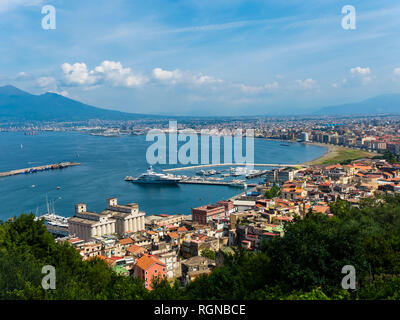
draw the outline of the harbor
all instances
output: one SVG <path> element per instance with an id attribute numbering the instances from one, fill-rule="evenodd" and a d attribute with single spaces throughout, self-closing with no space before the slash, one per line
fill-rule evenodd
<path id="1" fill-rule="evenodd" d="M 26 174 L 35 173 L 43 171 L 59 169 L 67 168 L 68 167 L 80 165 L 80 163 L 74 162 L 63 162 L 56 164 L 52 164 L 40 166 L 21 169 L 14 170 L 3 172 L 0 173 L 0 177 L 14 176 L 15 175 Z"/>
<path id="2" fill-rule="evenodd" d="M 307 165 L 297 164 L 260 164 L 238 163 L 220 163 L 218 164 L 208 164 L 192 166 L 163 169 L 164 172 L 182 171 L 186 170 L 190 170 L 194 169 L 211 167 L 232 166 L 243 166 L 252 167 L 256 166 L 263 167 L 281 167 L 300 168 L 304 168 L 308 167 Z"/>
<path id="3" fill-rule="evenodd" d="M 213 175 L 231 176 L 235 177 L 240 176 L 244 176 L 248 179 L 252 179 L 264 175 L 268 170 L 251 170 L 249 174 L 247 174 L 247 168 L 241 167 L 236 168 L 232 167 L 230 168 L 231 174 L 222 174 L 223 171 L 230 171 L 228 170 L 217 171 L 213 170 L 207 171 L 201 170 L 195 173 L 198 176 L 189 177 L 184 175 L 176 176 L 172 174 L 163 174 L 154 172 L 151 166 L 145 173 L 136 178 L 129 176 L 125 177 L 125 181 L 133 183 L 146 184 L 186 184 L 209 185 L 236 187 L 244 188 L 257 186 L 255 183 L 246 183 L 246 180 L 235 179 L 227 181 L 222 178 L 214 177 L 209 177 Z"/>
<path id="4" fill-rule="evenodd" d="M 80 203 L 83 193 L 87 202 L 95 204 L 94 210 L 101 210 L 103 200 L 111 195 L 115 195 L 128 202 L 134 193 L 134 200 L 142 204 L 143 210 L 156 214 L 169 213 L 182 213 L 189 214 L 189 207 L 202 205 L 205 199 L 211 203 L 224 198 L 227 199 L 246 189 L 217 183 L 177 183 L 174 188 L 173 181 L 160 181 L 161 185 L 153 184 L 129 183 L 123 180 L 127 176 L 138 177 L 148 169 L 149 165 L 146 161 L 145 155 L 148 142 L 145 141 L 145 136 L 133 136 L 123 135 L 118 138 L 94 137 L 88 134 L 73 132 L 41 132 L 37 135 L 28 136 L 23 133 L 3 132 L 0 141 L 3 154 L 14 154 L 13 158 L 4 156 L 0 158 L 0 172 L 68 161 L 78 162 L 82 164 L 65 170 L 55 170 L 33 174 L 24 174 L 12 177 L 0 178 L 0 194 L 3 194 L 3 207 L 0 211 L 0 219 L 4 220 L 17 214 L 35 212 L 39 206 L 38 213 L 46 212 L 45 199 L 46 192 L 50 199 L 56 199 L 56 214 L 63 216 L 71 216 L 71 203 Z M 255 141 L 255 147 L 258 151 L 253 162 L 279 164 L 304 162 L 318 157 L 326 151 L 322 147 L 296 145 L 290 148 L 290 152 L 283 152 L 279 142 L 259 139 Z M 222 178 L 226 181 L 237 179 L 245 180 L 248 184 L 264 180 L 262 176 L 254 180 L 246 179 L 246 174 L 251 174 L 251 170 L 236 177 L 240 172 L 231 172 L 229 164 L 224 168 L 223 166 L 203 168 L 204 171 L 216 171 L 215 175 L 205 176 L 207 180 L 211 178 Z M 163 173 L 163 169 L 191 166 L 197 164 L 155 164 L 153 170 L 157 173 L 204 178 L 196 173 L 201 169 Z M 268 167 L 256 166 L 250 169 L 264 170 Z M 95 143 L 97 138 L 102 139 L 100 144 Z M 172 182 L 169 186 L 164 182 Z M 23 149 L 19 148 L 22 143 Z"/>
<path id="5" fill-rule="evenodd" d="M 222 186 L 241 187 L 256 187 L 254 186 L 258 185 L 253 183 L 247 184 L 243 181 L 212 181 L 208 180 L 190 179 L 183 179 L 178 182 L 178 183 L 183 184 L 190 184 L 209 185 L 218 185 Z"/>

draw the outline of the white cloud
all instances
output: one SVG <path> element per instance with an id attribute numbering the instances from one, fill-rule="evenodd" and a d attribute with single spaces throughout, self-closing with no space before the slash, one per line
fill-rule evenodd
<path id="1" fill-rule="evenodd" d="M 37 6 L 43 4 L 44 0 L 0 0 L 0 12 L 4 12 L 12 10 L 20 6 Z"/>
<path id="2" fill-rule="evenodd" d="M 36 81 L 38 85 L 42 88 L 48 88 L 46 87 L 52 86 L 56 84 L 56 80 L 52 77 L 41 77 L 36 80 Z"/>
<path id="3" fill-rule="evenodd" d="M 279 83 L 276 81 L 274 81 L 274 82 L 266 84 L 264 87 L 269 91 L 271 91 L 275 90 L 279 88 Z"/>
<path id="4" fill-rule="evenodd" d="M 363 68 L 358 66 L 358 67 L 351 68 L 350 71 L 351 72 L 353 81 L 351 81 L 355 84 L 357 84 L 357 82 L 361 82 L 362 85 L 366 85 L 372 82 L 372 77 L 370 76 L 371 72 L 370 68 L 368 67 Z"/>
<path id="5" fill-rule="evenodd" d="M 265 88 L 261 86 L 250 86 L 243 84 L 241 84 L 239 85 L 241 90 L 246 93 L 255 94 L 262 92 Z"/>
<path id="6" fill-rule="evenodd" d="M 100 65 L 95 67 L 94 70 L 89 70 L 85 63 L 76 63 L 72 65 L 68 63 L 64 63 L 61 67 L 64 73 L 66 83 L 70 85 L 75 85 L 92 86 L 102 82 L 110 84 L 114 86 L 131 87 L 140 86 L 148 81 L 148 79 L 141 75 L 133 74 L 130 68 L 124 68 L 120 62 L 110 61 L 103 61 Z"/>
<path id="7" fill-rule="evenodd" d="M 352 74 L 357 74 L 365 76 L 365 75 L 369 75 L 371 72 L 370 68 L 369 67 L 363 68 L 358 66 L 358 67 L 351 68 L 350 70 Z"/>
<path id="8" fill-rule="evenodd" d="M 275 90 L 279 88 L 279 84 L 277 81 L 273 81 L 275 82 L 265 84 L 264 86 L 251 86 L 244 84 L 240 84 L 239 86 L 242 91 L 246 93 L 252 94 L 256 94 L 264 92 L 270 92 Z"/>
<path id="9" fill-rule="evenodd" d="M 296 80 L 296 83 L 297 87 L 303 90 L 309 90 L 318 88 L 319 86 L 316 80 L 314 80 L 310 78 L 303 80 Z"/>
<path id="10" fill-rule="evenodd" d="M 45 76 L 37 79 L 36 80 L 36 85 L 41 88 L 42 91 L 45 92 L 57 93 L 58 94 L 67 97 L 69 96 L 69 93 L 65 90 L 59 87 L 56 79 L 50 76 Z"/>
<path id="11" fill-rule="evenodd" d="M 67 83 L 73 85 L 89 85 L 87 86 L 94 85 L 98 80 L 99 79 L 95 76 L 93 71 L 89 71 L 85 63 L 75 63 L 72 65 L 68 63 L 64 63 L 61 67 L 61 68 L 64 73 L 65 78 Z"/>
<path id="12" fill-rule="evenodd" d="M 400 76 L 400 67 L 398 67 L 393 70 L 394 75 L 399 76 Z"/>
<path id="13" fill-rule="evenodd" d="M 183 71 L 176 69 L 171 71 L 167 70 L 162 70 L 164 69 L 157 67 L 159 68 L 154 68 L 152 73 L 154 79 L 168 84 L 175 84 L 180 83 L 192 85 L 205 85 L 209 84 L 222 83 L 223 80 L 215 78 L 211 76 L 201 74 L 195 74 L 191 72 L 187 71 Z"/>
<path id="14" fill-rule="evenodd" d="M 183 77 L 183 75 L 181 71 L 177 69 L 172 71 L 164 70 L 161 68 L 156 68 L 154 69 L 153 70 L 153 77 L 158 80 L 163 81 L 169 82 L 174 84 L 181 80 Z"/>
<path id="15" fill-rule="evenodd" d="M 104 81 L 112 83 L 114 86 L 118 86 L 133 87 L 142 85 L 148 81 L 146 77 L 139 75 L 133 74 L 130 68 L 124 68 L 120 62 L 108 61 L 103 61 L 101 65 L 95 68 L 95 73 L 102 76 L 100 77 L 104 79 Z"/>

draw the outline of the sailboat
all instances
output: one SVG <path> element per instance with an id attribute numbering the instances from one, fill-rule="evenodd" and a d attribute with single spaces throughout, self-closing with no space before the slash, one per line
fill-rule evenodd
<path id="1" fill-rule="evenodd" d="M 53 200 L 49 202 L 47 194 L 46 195 L 46 203 L 47 213 L 37 218 L 40 219 L 44 219 L 45 225 L 49 232 L 56 236 L 68 236 L 68 218 L 61 216 L 55 214 L 55 204 L 54 200 Z"/>

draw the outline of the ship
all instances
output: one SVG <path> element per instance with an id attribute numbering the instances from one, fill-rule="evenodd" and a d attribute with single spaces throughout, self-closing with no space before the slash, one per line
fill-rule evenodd
<path id="1" fill-rule="evenodd" d="M 133 183 L 144 184 L 177 184 L 181 179 L 181 178 L 170 174 L 166 174 L 158 173 L 154 172 L 151 165 L 147 171 L 136 178 L 128 177 L 125 178 L 126 181 L 129 181 Z"/>
<path id="2" fill-rule="evenodd" d="M 48 199 L 46 194 L 46 197 L 47 213 L 38 217 L 35 218 L 35 220 L 43 220 L 45 226 L 50 233 L 55 237 L 63 237 L 68 236 L 68 220 L 69 218 L 57 215 L 55 212 L 54 205 L 54 201 L 53 201 L 49 203 Z"/>

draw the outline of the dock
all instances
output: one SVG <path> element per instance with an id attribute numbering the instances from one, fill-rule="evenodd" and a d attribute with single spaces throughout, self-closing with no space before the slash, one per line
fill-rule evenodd
<path id="1" fill-rule="evenodd" d="M 25 174 L 35 173 L 43 171 L 59 169 L 67 168 L 68 167 L 80 165 L 80 163 L 74 162 L 61 162 L 61 163 L 45 165 L 41 166 L 27 168 L 14 170 L 9 171 L 0 173 L 0 178 L 3 177 Z"/>
<path id="2" fill-rule="evenodd" d="M 269 171 L 267 170 L 260 170 L 259 172 L 251 174 L 246 175 L 245 178 L 248 179 L 252 179 L 263 176 L 264 175 Z"/>
<path id="3" fill-rule="evenodd" d="M 236 185 L 232 185 L 232 182 L 228 181 L 215 181 L 191 179 L 183 179 L 185 180 L 181 180 L 177 183 L 182 184 L 191 184 L 210 185 L 231 186 L 232 187 L 240 187 Z M 258 184 L 245 184 L 249 187 L 254 187 Z"/>
<path id="4" fill-rule="evenodd" d="M 163 169 L 164 172 L 168 172 L 179 171 L 195 169 L 210 167 L 214 167 L 229 166 L 231 167 L 236 166 L 248 166 L 252 167 L 256 166 L 267 167 L 281 167 L 302 168 L 307 168 L 308 166 L 309 165 L 299 164 L 263 164 L 235 163 L 222 163 L 218 164 L 208 164 L 192 166 L 182 167 L 173 168 L 167 169 Z"/>

